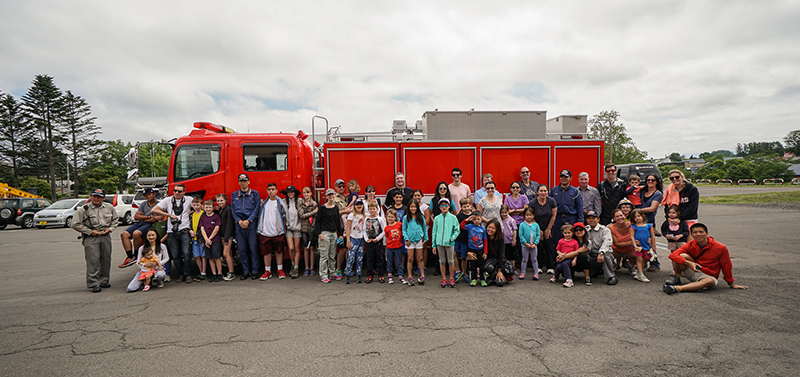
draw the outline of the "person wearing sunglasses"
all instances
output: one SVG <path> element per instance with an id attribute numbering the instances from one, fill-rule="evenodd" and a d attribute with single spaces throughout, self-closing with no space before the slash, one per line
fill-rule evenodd
<path id="1" fill-rule="evenodd" d="M 627 189 L 627 184 L 623 180 L 618 178 L 616 174 L 617 170 L 616 165 L 610 163 L 605 166 L 606 179 L 602 182 L 598 184 L 597 189 L 600 193 L 601 199 L 600 223 L 603 225 L 609 225 L 612 221 L 612 212 L 616 209 L 619 202 L 625 197 L 625 193 Z"/>
<path id="2" fill-rule="evenodd" d="M 173 196 L 167 197 L 161 200 L 151 211 L 151 213 L 169 218 L 167 228 L 167 246 L 170 256 L 170 262 L 174 266 L 179 277 L 177 282 L 182 282 L 191 283 L 193 280 L 191 276 L 191 264 L 193 255 L 191 250 L 192 240 L 190 233 L 192 206 L 192 198 L 185 198 L 186 187 L 180 183 L 173 186 Z"/>
<path id="3" fill-rule="evenodd" d="M 694 185 L 686 181 L 684 174 L 679 170 L 671 170 L 668 176 L 671 183 L 665 190 L 662 205 L 668 207 L 671 205 L 677 205 L 681 211 L 680 219 L 686 222 L 689 227 L 698 222 L 699 191 Z M 693 240 L 691 233 L 686 242 Z"/>
<path id="4" fill-rule="evenodd" d="M 520 175 L 521 179 L 519 183 L 520 185 L 520 194 L 525 195 L 528 199 L 529 202 L 533 202 L 536 198 L 539 185 L 539 183 L 530 179 L 531 177 L 531 173 L 528 167 L 523 166 L 520 170 Z"/>
<path id="5" fill-rule="evenodd" d="M 458 213 L 460 210 L 460 199 L 466 197 L 470 197 L 471 193 L 471 189 L 469 185 L 461 181 L 463 174 L 460 168 L 456 167 L 452 169 L 451 175 L 453 180 L 451 184 L 447 185 L 449 192 L 449 197 L 455 205 L 455 212 L 452 206 L 450 208 L 451 212 Z"/>

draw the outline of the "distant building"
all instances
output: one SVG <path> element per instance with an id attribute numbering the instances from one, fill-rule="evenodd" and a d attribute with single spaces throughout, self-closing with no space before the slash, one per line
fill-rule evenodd
<path id="1" fill-rule="evenodd" d="M 795 165 L 791 165 L 788 169 L 792 171 L 794 175 L 794 177 L 800 177 L 800 164 L 793 164 Z"/>

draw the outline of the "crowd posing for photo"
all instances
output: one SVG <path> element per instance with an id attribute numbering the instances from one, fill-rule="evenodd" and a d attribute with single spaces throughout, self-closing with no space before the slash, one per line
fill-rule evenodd
<path id="1" fill-rule="evenodd" d="M 459 281 L 472 286 L 503 286 L 515 279 L 536 281 L 546 273 L 551 283 L 562 282 L 566 289 L 575 286 L 575 273 L 582 273 L 586 287 L 601 275 L 608 285 L 618 285 L 618 272 L 626 268 L 635 281 L 650 283 L 645 273 L 661 270 L 655 237 L 666 238 L 672 273 L 662 289 L 668 294 L 712 288 L 717 285 L 720 271 L 731 288 L 747 288 L 734 284 L 728 248 L 708 236 L 708 227 L 698 222 L 699 191 L 677 170 L 670 171 L 668 187 L 655 175 L 629 177 L 627 182 L 617 178 L 614 164 L 605 165 L 606 178 L 595 187 L 589 186 L 589 173 L 579 173 L 579 187 L 571 186 L 572 172 L 566 169 L 559 172 L 559 185 L 550 188 L 531 180 L 528 167 L 520 168 L 520 180 L 512 182 L 504 199 L 490 173 L 480 177 L 484 186 L 474 192 L 462 180 L 462 170 L 452 168 L 452 183 L 440 181 L 431 200 L 425 200 L 422 191 L 407 187 L 404 173 L 397 173 L 383 204 L 371 184 L 363 192 L 358 181 L 338 179 L 325 193 L 323 203 L 315 202 L 312 189 L 289 186 L 282 190 L 274 183 L 267 184 L 264 199 L 245 173 L 238 175 L 239 188 L 229 196 L 220 192 L 211 201 L 185 196 L 185 185 L 175 184 L 172 195 L 157 202 L 153 189 L 144 189 L 145 200 L 133 217 L 139 221 L 123 231 L 120 236 L 126 256 L 120 268 L 136 265 L 138 270 L 127 287 L 127 292 L 147 291 L 175 278 L 178 283 L 234 281 L 233 240 L 237 246 L 242 280 L 266 280 L 317 276 L 324 284 L 332 281 L 424 285 L 428 277 L 428 257 L 439 259 L 432 272 L 442 287 L 454 288 Z M 111 243 L 109 235 L 119 222 L 113 207 L 103 202 L 104 190 L 93 190 L 90 202 L 77 210 L 72 228 L 81 233 L 87 261 L 87 287 L 96 293 L 109 286 Z M 665 220 L 657 227 L 658 208 L 665 207 Z M 192 276 L 193 262 L 200 274 Z M 690 280 L 684 286 L 681 277 Z"/>

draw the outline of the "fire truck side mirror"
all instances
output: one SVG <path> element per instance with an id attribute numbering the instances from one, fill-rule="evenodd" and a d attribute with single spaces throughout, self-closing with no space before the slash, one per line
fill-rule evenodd
<path id="1" fill-rule="evenodd" d="M 134 147 L 130 149 L 125 158 L 128 162 L 128 164 L 130 168 L 134 168 L 137 166 L 138 154 L 138 149 Z"/>

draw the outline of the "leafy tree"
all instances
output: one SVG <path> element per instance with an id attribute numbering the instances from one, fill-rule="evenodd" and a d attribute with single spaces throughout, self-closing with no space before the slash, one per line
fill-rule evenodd
<path id="1" fill-rule="evenodd" d="M 47 181 L 39 179 L 32 177 L 28 177 L 23 180 L 20 184 L 19 189 L 26 191 L 36 191 L 36 195 L 41 196 L 46 198 L 52 196 L 51 187 Z M 34 188 L 37 190 L 30 190 L 30 188 Z"/>
<path id="2" fill-rule="evenodd" d="M 750 161 L 742 159 L 733 159 L 726 162 L 725 165 L 726 178 L 730 179 L 735 182 L 741 179 L 751 179 L 755 177 L 755 171 L 756 165 Z"/>
<path id="3" fill-rule="evenodd" d="M 590 128 L 590 137 L 597 139 L 601 139 L 605 141 L 605 160 L 619 164 L 647 161 L 647 153 L 638 149 L 632 139 L 627 135 L 625 126 L 618 121 L 620 113 L 614 110 L 609 111 L 603 111 L 595 115 L 589 120 Z"/>
<path id="4" fill-rule="evenodd" d="M 795 154 L 796 155 L 800 156 L 800 130 L 793 130 L 788 133 L 784 138 L 785 149 Z"/>
<path id="5" fill-rule="evenodd" d="M 784 181 L 789 181 L 793 178 L 793 174 L 789 169 L 788 171 L 789 164 L 773 158 L 758 158 L 753 161 L 755 164 L 754 175 L 755 173 L 755 179 L 760 183 L 763 179 L 778 178 L 784 179 Z"/>
<path id="6" fill-rule="evenodd" d="M 56 201 L 56 152 L 59 145 L 63 140 L 58 129 L 62 108 L 61 103 L 62 91 L 53 83 L 53 78 L 47 75 L 36 75 L 32 83 L 33 85 L 22 98 L 23 108 L 32 122 L 39 135 L 44 152 L 48 168 L 47 174 L 49 178 L 51 188 L 50 192 L 51 200 Z"/>
<path id="7" fill-rule="evenodd" d="M 782 145 L 778 140 L 773 142 L 752 142 L 744 144 L 737 143 L 736 150 L 736 156 L 744 156 L 759 155 L 766 156 L 783 155 L 784 149 Z"/>
<path id="8" fill-rule="evenodd" d="M 81 176 L 79 168 L 84 165 L 87 157 L 93 155 L 98 148 L 100 144 L 96 137 L 100 133 L 100 129 L 95 123 L 96 117 L 91 116 L 91 108 L 83 98 L 75 95 L 69 90 L 64 93 L 62 100 L 62 104 L 63 112 L 61 118 L 62 129 L 67 139 L 64 148 L 68 153 L 72 167 L 74 183 L 74 196 L 77 197 L 81 187 Z"/>
<path id="9" fill-rule="evenodd" d="M 0 94 L 0 157 L 4 163 L 10 165 L 11 185 L 14 187 L 19 187 L 19 179 L 20 165 L 22 165 L 27 149 L 23 139 L 31 130 L 22 110 L 20 103 L 16 101 L 11 94 Z"/>
<path id="10" fill-rule="evenodd" d="M 696 178 L 701 179 L 708 179 L 713 182 L 719 179 L 726 178 L 726 174 L 724 166 L 726 164 L 721 160 L 715 160 L 702 167 L 697 171 Z"/>
<path id="11" fill-rule="evenodd" d="M 109 192 L 120 192 L 128 187 L 126 183 L 127 177 L 127 162 L 125 157 L 132 146 L 131 142 L 125 143 L 120 140 L 114 141 L 107 141 L 91 160 L 87 161 L 86 167 L 84 171 L 84 176 L 86 185 L 91 188 L 102 188 Z"/>
<path id="12" fill-rule="evenodd" d="M 142 144 L 139 149 L 139 177 L 166 177 L 168 174 L 169 163 L 172 152 L 172 148 L 163 138 L 160 142 L 151 144 Z"/>
<path id="13" fill-rule="evenodd" d="M 668 156 L 670 160 L 670 161 L 677 162 L 682 161 L 684 158 L 684 156 L 677 152 L 673 152 Z"/>

